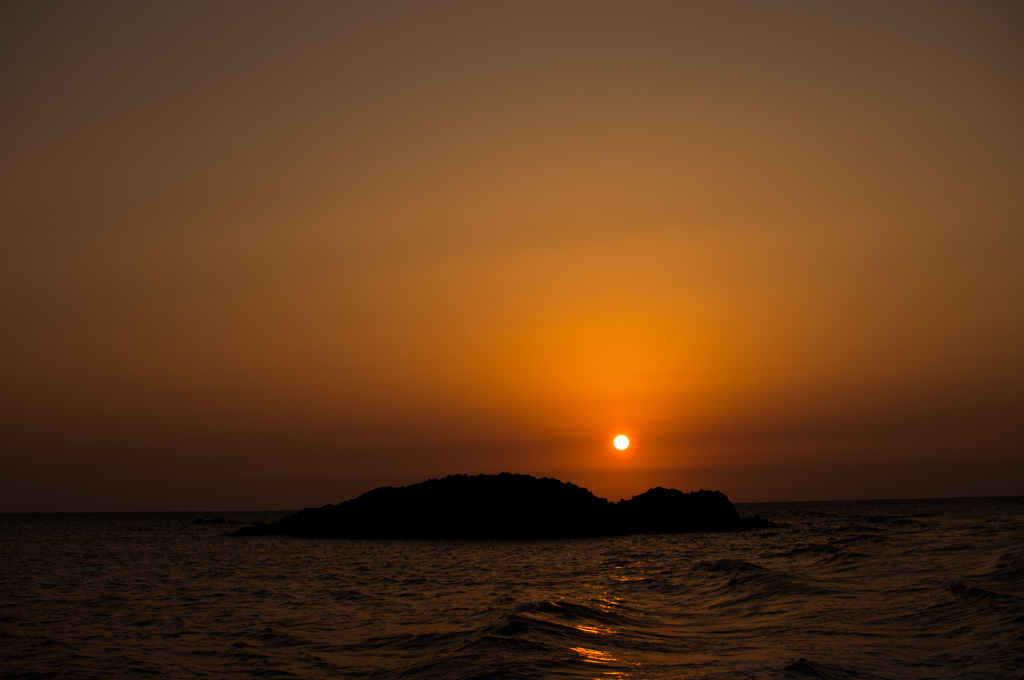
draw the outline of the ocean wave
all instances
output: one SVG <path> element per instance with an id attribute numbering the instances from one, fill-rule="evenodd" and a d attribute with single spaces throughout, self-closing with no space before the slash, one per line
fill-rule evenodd
<path id="1" fill-rule="evenodd" d="M 306 640 L 290 634 L 276 631 L 272 628 L 268 627 L 259 633 L 248 636 L 250 640 L 255 640 L 261 642 L 264 646 L 279 647 L 290 647 L 304 644 Z"/>
<path id="2" fill-rule="evenodd" d="M 1024 585 L 1024 557 L 1020 554 L 1003 554 L 996 559 L 991 571 L 983 574 L 982 577 L 990 580 L 1017 585 Z"/>
<path id="3" fill-rule="evenodd" d="M 706 589 L 701 591 L 702 598 L 707 598 L 706 608 L 716 610 L 734 610 L 738 616 L 757 616 L 762 607 L 769 606 L 765 611 L 773 611 L 769 603 L 809 601 L 813 598 L 827 596 L 835 591 L 822 583 L 821 579 L 810 576 L 805 573 L 770 567 L 742 560 L 721 559 L 698 563 L 695 568 L 705 574 Z M 842 563 L 831 567 L 832 571 L 842 571 L 849 568 Z"/>
<path id="4" fill-rule="evenodd" d="M 512 609 L 511 614 L 530 613 L 551 614 L 570 621 L 581 620 L 586 620 L 606 624 L 620 624 L 627 623 L 631 620 L 622 606 L 616 603 L 605 601 L 593 606 L 584 604 L 564 601 L 533 601 L 516 604 Z"/>
<path id="5" fill-rule="evenodd" d="M 921 524 L 918 520 L 902 516 L 880 515 L 868 515 L 859 519 L 870 524 L 883 524 L 891 526 L 903 526 Z"/>
<path id="6" fill-rule="evenodd" d="M 774 680 L 883 680 L 883 676 L 858 671 L 831 664 L 811 661 L 801 658 L 786 666 L 781 674 L 777 676 Z"/>
<path id="7" fill-rule="evenodd" d="M 810 554 L 815 555 L 829 554 L 838 552 L 839 548 L 831 544 L 816 544 L 812 543 L 797 548 L 793 548 L 788 551 L 777 553 L 773 556 L 782 557 L 792 557 Z"/>
<path id="8" fill-rule="evenodd" d="M 961 581 L 958 581 L 950 584 L 947 588 L 952 595 L 962 598 L 987 601 L 996 601 L 1019 606 L 1024 607 L 1024 599 L 1014 595 L 1000 592 L 968 584 Z"/>
<path id="9" fill-rule="evenodd" d="M 371 680 L 469 680 L 473 678 L 782 678 L 786 680 L 860 680 L 886 678 L 1019 680 L 1024 663 L 1024 560 L 1018 528 L 1024 505 L 1012 500 L 954 503 L 950 512 L 922 521 L 922 508 L 945 507 L 935 502 L 814 504 L 815 517 L 788 503 L 757 511 L 789 523 L 780 531 L 709 535 L 609 537 L 600 539 L 534 543 L 227 541 L 209 532 L 184 531 L 177 516 L 145 520 L 158 530 L 125 538 L 124 525 L 140 521 L 130 515 L 85 519 L 0 517 L 0 524 L 23 528 L 0 535 L 5 560 L 0 560 L 0 677 L 130 677 L 161 669 L 168 677 L 341 677 Z M 994 515 L 1006 530 L 982 535 Z M 929 528 L 891 520 L 905 515 Z"/>
<path id="10" fill-rule="evenodd" d="M 861 568 L 869 559 L 869 555 L 843 546 L 859 545 L 864 542 L 864 535 L 837 540 L 822 544 L 813 543 L 770 554 L 776 558 L 805 558 L 801 563 L 835 574 Z M 873 538 L 868 542 L 872 544 L 877 542 Z M 806 558 L 812 558 L 809 562 Z"/>
<path id="11" fill-rule="evenodd" d="M 707 560 L 698 562 L 698 567 L 706 571 L 712 572 L 725 571 L 723 572 L 742 571 L 765 571 L 764 567 L 742 560 L 719 559 L 714 561 Z"/>

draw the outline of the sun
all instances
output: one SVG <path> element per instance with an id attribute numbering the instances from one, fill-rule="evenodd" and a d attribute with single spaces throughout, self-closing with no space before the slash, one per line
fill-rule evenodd
<path id="1" fill-rule="evenodd" d="M 619 435 L 614 438 L 613 443 L 614 447 L 619 450 L 624 450 L 628 447 L 630 443 L 628 438 L 624 435 Z"/>

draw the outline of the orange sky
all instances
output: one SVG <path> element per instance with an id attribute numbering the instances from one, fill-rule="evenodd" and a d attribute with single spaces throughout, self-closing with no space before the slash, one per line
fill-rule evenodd
<path id="1" fill-rule="evenodd" d="M 1024 15 L 1016 3 L 260 3 L 26 3 L 0 5 L 0 511 L 296 508 L 343 500 L 381 484 L 403 484 L 446 474 L 508 471 L 557 476 L 615 500 L 656 486 L 721 489 L 736 501 L 1024 494 L 1024 40 Z M 610 446 L 621 431 L 634 443 L 624 454 Z"/>

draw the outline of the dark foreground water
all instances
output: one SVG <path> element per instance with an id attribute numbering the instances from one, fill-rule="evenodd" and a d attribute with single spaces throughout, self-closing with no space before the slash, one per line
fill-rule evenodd
<path id="1" fill-rule="evenodd" d="M 279 537 L 231 538 L 226 527 L 192 525 L 197 513 L 0 516 L 0 678 L 215 677 L 478 678 L 1024 678 L 1024 498 L 988 499 L 746 505 L 738 508 L 786 523 L 785 528 L 737 533 L 519 542 L 315 541 Z M 230 519 L 271 521 L 284 513 L 235 513 Z"/>

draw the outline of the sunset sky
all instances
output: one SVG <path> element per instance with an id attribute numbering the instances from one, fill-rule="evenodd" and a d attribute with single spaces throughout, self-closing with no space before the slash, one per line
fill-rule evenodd
<path id="1" fill-rule="evenodd" d="M 345 500 L 371 488 L 457 473 L 518 472 L 572 481 L 614 501 L 656 486 L 720 489 L 735 502 L 1024 494 L 1024 12 L 1016 2 L 465 2 L 32 2 L 0 4 L 0 511 L 292 509 Z M 632 440 L 623 453 L 611 446 L 617 433 Z"/>

